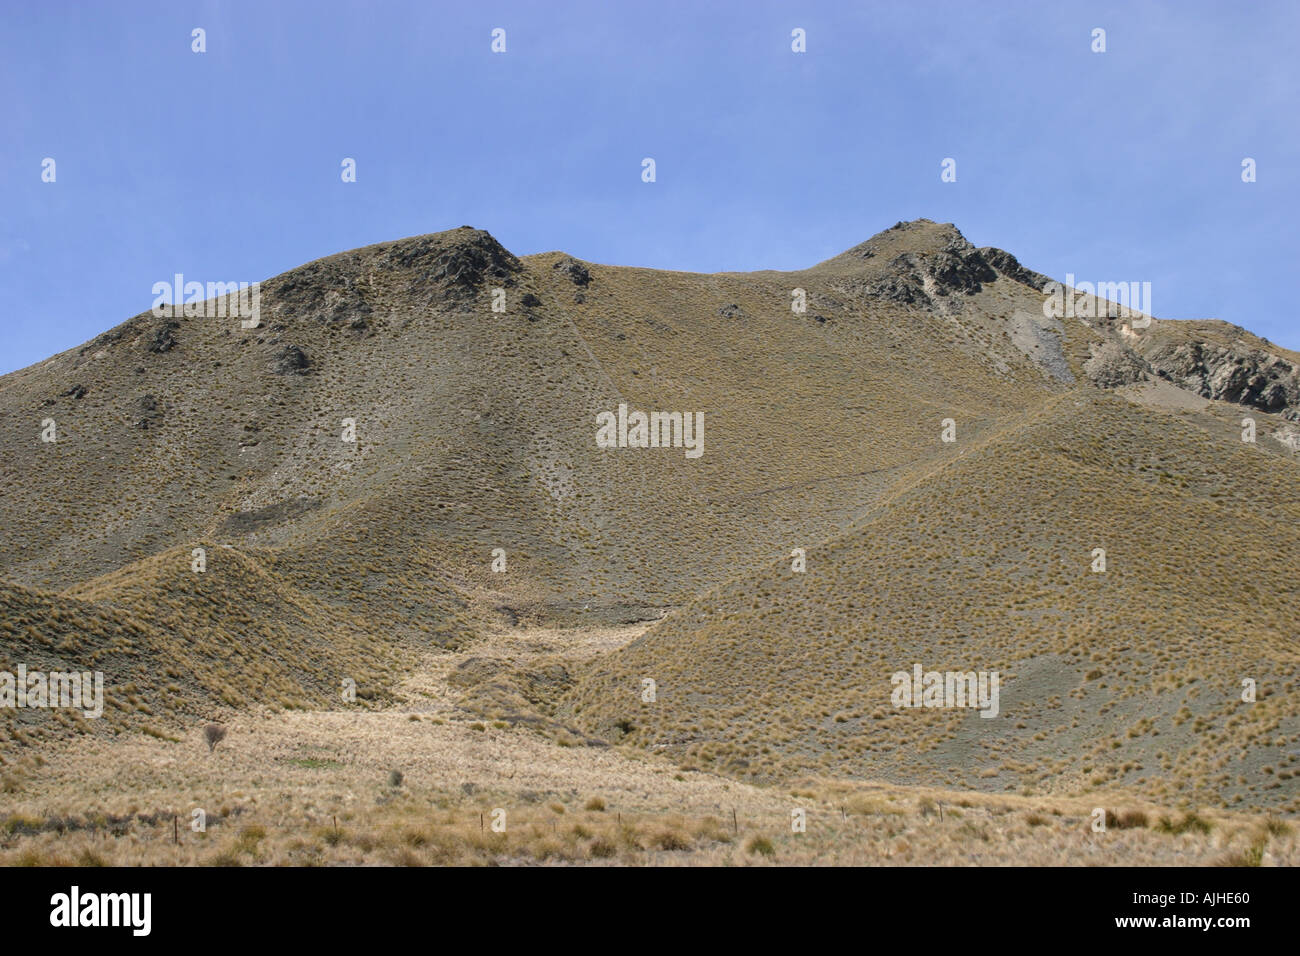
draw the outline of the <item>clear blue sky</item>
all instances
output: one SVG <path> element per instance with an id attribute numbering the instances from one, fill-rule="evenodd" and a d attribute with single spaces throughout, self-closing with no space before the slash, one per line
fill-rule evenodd
<path id="1" fill-rule="evenodd" d="M 152 285 L 179 272 L 199 281 L 258 280 L 346 248 L 468 224 L 487 229 L 517 255 L 557 249 L 597 262 L 699 271 L 801 268 L 835 254 L 904 218 L 952 221 L 977 245 L 1000 245 L 1040 272 L 1095 281 L 1151 281 L 1157 316 L 1222 318 L 1300 350 L 1300 319 L 1289 288 L 1298 264 L 1300 3 L 722 2 L 276 2 L 75 2 L 5 3 L 0 16 L 0 307 L 0 372 L 22 367 L 86 340 L 152 305 Z M 357 159 L 358 182 L 340 181 L 342 158 Z M 1092 28 L 1107 30 L 1107 53 L 1090 52 Z M 940 182 L 943 158 L 957 159 L 957 183 Z M 656 158 L 658 182 L 640 181 L 644 156 Z M 1242 158 L 1257 160 L 1258 182 L 1241 182 Z M 207 53 L 191 53 L 192 28 L 206 29 Z M 807 30 L 807 53 L 790 52 L 793 28 Z M 490 52 L 494 27 L 506 29 L 507 53 Z M 41 182 L 43 158 L 56 159 L 56 183 Z"/>

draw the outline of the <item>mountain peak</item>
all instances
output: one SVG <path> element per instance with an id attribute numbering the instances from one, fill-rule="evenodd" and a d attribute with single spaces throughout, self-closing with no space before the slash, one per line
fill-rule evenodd
<path id="1" fill-rule="evenodd" d="M 897 255 L 909 253 L 923 255 L 958 249 L 974 249 L 953 223 L 936 223 L 928 219 L 922 218 L 910 221 L 901 221 L 840 254 L 819 264 L 818 268 L 824 267 L 860 265 L 864 260 L 879 259 L 890 259 Z"/>
<path id="2" fill-rule="evenodd" d="M 1009 253 L 992 247 L 976 248 L 953 223 L 938 223 L 921 217 L 911 221 L 902 221 L 838 255 L 815 266 L 815 271 L 849 276 L 866 281 L 873 291 L 905 304 L 925 304 L 935 295 L 974 294 L 1001 274 L 1039 292 L 1051 279 L 1024 267 Z"/>

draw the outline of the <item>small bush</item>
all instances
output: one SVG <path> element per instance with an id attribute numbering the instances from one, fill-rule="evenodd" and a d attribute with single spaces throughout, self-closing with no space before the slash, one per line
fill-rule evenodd
<path id="1" fill-rule="evenodd" d="M 1266 820 L 1263 825 L 1265 832 L 1270 836 L 1285 836 L 1291 833 L 1291 827 L 1287 822 L 1276 817 L 1269 816 Z"/>
<path id="2" fill-rule="evenodd" d="M 1108 809 L 1105 814 L 1105 824 L 1108 829 L 1120 829 L 1143 828 L 1147 827 L 1149 822 L 1147 815 L 1143 811 L 1131 810 L 1118 814 Z"/>
<path id="3" fill-rule="evenodd" d="M 1149 819 L 1146 813 L 1138 810 L 1129 810 L 1120 814 L 1116 822 L 1116 826 L 1121 829 L 1142 828 L 1146 828 L 1149 824 Z"/>
<path id="4" fill-rule="evenodd" d="M 237 848 L 250 852 L 255 852 L 260 841 L 266 838 L 266 830 L 260 825 L 251 825 L 241 829 L 237 839 Z"/>
<path id="5" fill-rule="evenodd" d="M 217 744 L 225 739 L 227 731 L 223 726 L 216 724 L 209 724 L 204 729 L 204 737 L 209 747 L 210 752 L 214 751 Z"/>
<path id="6" fill-rule="evenodd" d="M 775 856 L 775 848 L 771 841 L 765 837 L 756 835 L 750 838 L 745 844 L 745 848 L 748 853 L 770 857 Z"/>
<path id="7" fill-rule="evenodd" d="M 1266 840 L 1258 840 L 1246 849 L 1232 852 L 1215 863 L 1219 866 L 1232 867 L 1261 867 L 1265 848 Z"/>
<path id="8" fill-rule="evenodd" d="M 665 829 L 656 833 L 651 839 L 652 845 L 659 849 L 669 851 L 678 851 L 690 849 L 692 844 L 688 837 L 676 830 L 670 829 Z"/>
<path id="9" fill-rule="evenodd" d="M 1199 816 L 1194 812 L 1188 812 L 1180 821 L 1174 822 L 1167 816 L 1161 818 L 1155 829 L 1159 832 L 1175 835 L 1180 835 L 1191 832 L 1196 832 L 1203 835 L 1211 832 L 1212 824 Z"/>
<path id="10" fill-rule="evenodd" d="M 401 771 L 394 769 L 389 772 L 388 779 L 388 786 L 392 788 L 397 788 L 401 787 L 404 779 L 404 777 Z"/>

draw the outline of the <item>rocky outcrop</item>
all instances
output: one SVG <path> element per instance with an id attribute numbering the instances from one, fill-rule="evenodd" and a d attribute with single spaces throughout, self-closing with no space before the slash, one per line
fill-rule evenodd
<path id="1" fill-rule="evenodd" d="M 1028 269 L 1021 265 L 1015 257 L 1006 251 L 992 247 L 984 247 L 978 250 L 980 254 L 987 263 L 999 272 L 1015 281 L 1041 292 L 1053 280 L 1049 277 Z"/>
<path id="2" fill-rule="evenodd" d="M 919 275 L 912 271 L 902 275 L 888 275 L 862 283 L 854 283 L 861 292 L 871 297 L 878 298 L 904 305 L 916 305 L 924 307 L 931 304 L 930 297 L 924 292 L 924 284 Z"/>
<path id="3" fill-rule="evenodd" d="M 134 403 L 132 421 L 133 427 L 145 430 L 160 424 L 163 418 L 163 410 L 156 396 L 152 394 L 145 394 L 136 399 Z"/>
<path id="4" fill-rule="evenodd" d="M 262 284 L 262 292 L 272 311 L 291 322 L 306 320 L 351 328 L 354 332 L 367 333 L 372 327 L 375 306 L 385 295 L 398 294 L 434 309 L 451 303 L 464 311 L 490 286 L 514 287 L 516 275 L 524 270 L 521 262 L 486 231 L 464 226 L 454 230 L 400 240 L 309 263 Z"/>
<path id="5" fill-rule="evenodd" d="M 162 354 L 168 352 L 178 344 L 174 332 L 181 326 L 175 321 L 167 321 L 156 327 L 147 347 L 148 352 L 154 354 Z"/>
<path id="6" fill-rule="evenodd" d="M 1156 374 L 1203 397 L 1250 406 L 1268 412 L 1280 413 L 1288 419 L 1300 421 L 1300 378 L 1294 365 L 1280 357 L 1258 349 L 1224 347 L 1201 342 L 1159 344 L 1143 355 Z"/>
<path id="7" fill-rule="evenodd" d="M 392 269 L 419 273 L 432 280 L 464 289 L 479 289 L 489 279 L 505 279 L 521 271 L 524 266 L 487 231 L 463 226 L 453 230 L 405 239 L 387 245 L 375 265 L 378 270 Z"/>
<path id="8" fill-rule="evenodd" d="M 1159 341 L 1137 342 L 1132 348 L 1114 337 L 1099 345 L 1092 346 L 1092 356 L 1083 366 L 1085 373 L 1094 384 L 1103 388 L 1116 388 L 1156 376 L 1203 398 L 1237 404 L 1279 415 L 1293 421 L 1300 421 L 1300 369 L 1286 359 L 1258 348 L 1220 345 L 1202 341 Z"/>
<path id="9" fill-rule="evenodd" d="M 993 247 L 976 248 L 953 225 L 921 219 L 909 222 L 902 222 L 816 267 L 846 277 L 836 288 L 857 295 L 883 299 L 904 305 L 928 308 L 947 298 L 974 295 L 1002 275 L 1039 293 L 1051 281 L 1049 277 L 1025 268 L 1009 253 Z"/>
<path id="10" fill-rule="evenodd" d="M 591 280 L 589 269 L 581 262 L 571 257 L 567 257 L 554 264 L 553 268 L 571 280 L 575 285 L 583 287 L 587 286 Z"/>
<path id="11" fill-rule="evenodd" d="M 288 345 L 276 355 L 273 365 L 273 372 L 278 375 L 305 375 L 310 373 L 312 362 L 306 352 L 297 345 Z"/>
<path id="12" fill-rule="evenodd" d="M 346 323 L 356 328 L 364 328 L 373 309 L 368 300 L 368 289 L 345 263 L 323 260 L 299 268 L 293 272 L 264 284 L 263 291 L 274 305 L 275 313 L 288 317 L 303 318 L 332 325 Z"/>
<path id="13" fill-rule="evenodd" d="M 923 258 L 918 270 L 933 281 L 935 292 L 939 295 L 959 294 L 972 295 L 980 291 L 985 283 L 995 281 L 998 275 L 978 250 L 964 238 L 958 237 L 953 240 L 946 249 L 936 254 Z"/>
<path id="14" fill-rule="evenodd" d="M 1083 364 L 1083 369 L 1089 380 L 1100 388 L 1115 388 L 1143 381 L 1148 375 L 1148 367 L 1133 351 L 1114 341 L 1108 341 L 1092 348 L 1092 356 Z"/>
<path id="15" fill-rule="evenodd" d="M 521 271 L 523 267 L 518 259 L 485 231 L 462 227 L 451 234 L 445 248 L 438 253 L 432 264 L 431 277 L 445 285 L 449 294 L 454 295 L 480 291 L 488 280 L 504 280 Z"/>
<path id="16" fill-rule="evenodd" d="M 981 252 L 956 232 L 942 249 L 932 252 L 906 252 L 895 255 L 879 276 L 848 283 L 853 291 L 905 305 L 928 307 L 938 298 L 973 295 L 982 290 L 984 284 L 997 280 L 998 274 Z M 867 260 L 876 257 L 876 251 L 869 247 L 862 247 L 857 254 Z"/>

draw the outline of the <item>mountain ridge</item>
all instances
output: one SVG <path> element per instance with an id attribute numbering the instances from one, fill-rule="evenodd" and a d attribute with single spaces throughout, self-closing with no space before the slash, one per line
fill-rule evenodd
<path id="1" fill-rule="evenodd" d="M 685 763 L 768 781 L 810 772 L 907 777 L 898 755 L 910 733 L 952 758 L 915 771 L 932 783 L 960 770 L 970 787 L 1087 786 L 1092 778 L 1158 790 L 1162 783 L 1123 765 L 1165 763 L 1198 798 L 1279 805 L 1260 758 L 1237 762 L 1249 783 L 1206 782 L 1217 752 L 1183 725 L 1254 748 L 1230 705 L 1180 694 L 1159 731 L 1184 749 L 1160 758 L 1146 731 L 1125 739 L 1131 724 L 1013 698 L 1008 708 L 1032 733 L 969 737 L 961 716 L 917 712 L 876 718 L 880 673 L 854 670 L 861 661 L 904 668 L 909 650 L 953 654 L 954 631 L 968 631 L 964 654 L 990 669 L 1030 668 L 1005 686 L 1014 697 L 1029 679 L 1137 722 L 1143 696 L 1126 683 L 1098 695 L 1091 669 L 1146 675 L 1162 654 L 1180 679 L 1209 687 L 1207 669 L 1251 668 L 1272 687 L 1294 688 L 1294 652 L 1284 635 L 1285 584 L 1272 571 L 1300 558 L 1272 526 L 1296 519 L 1300 358 L 1225 322 L 1135 319 L 1093 300 L 1078 318 L 1044 309 L 1048 279 L 997 247 L 976 248 L 951 223 L 903 222 L 803 271 L 704 274 L 601 265 L 558 251 L 516 257 L 487 232 L 469 226 L 365 246 L 315 260 L 260 282 L 260 325 L 243 329 L 237 315 L 138 314 L 74 349 L 0 378 L 0 446 L 7 489 L 0 526 L 0 569 L 24 632 L 54 626 L 63 599 L 97 643 L 138 648 L 114 679 L 150 711 L 175 725 L 246 705 L 337 707 L 339 682 L 353 678 L 377 707 L 410 656 L 474 648 L 499 626 L 593 627 L 657 620 L 637 642 L 567 668 L 565 679 L 511 676 L 519 686 L 551 688 L 528 702 L 535 724 L 622 746 L 667 750 Z M 677 448 L 598 448 L 597 417 L 619 409 L 703 414 L 705 454 L 694 460 Z M 459 687 L 464 712 L 499 719 L 505 684 L 471 669 Z M 1247 650 L 1196 657 L 1186 636 L 1140 614 L 1143 600 L 1223 649 L 1249 630 Z M 1109 547 L 1123 610 L 1107 606 L 1087 564 L 1092 547 Z M 171 708 L 157 662 L 171 654 L 198 672 Z M 1184 521 L 1190 547 L 1232 581 L 1200 581 L 1173 541 Z M 1257 710 L 1282 738 L 1297 732 L 1273 690 Z M 660 709 L 627 699 L 653 671 L 666 677 Z M 1114 629 L 1142 630 L 1164 644 L 1135 656 Z M 769 662 L 779 657 L 803 701 L 791 704 Z M 1141 754 L 1114 763 L 1105 749 L 1116 734 Z M 138 728 L 153 718 L 127 704 L 115 728 Z M 12 635 L 0 648 L 9 656 L 36 645 Z M 785 571 L 797 550 L 809 561 L 804 578 Z M 239 670 L 264 676 L 253 687 L 231 687 Z M 728 726 L 700 707 L 707 698 L 730 714 Z M 1259 428 L 1253 445 L 1241 441 L 1243 414 Z M 1015 632 L 1032 653 L 1015 657 L 1005 635 Z M 1051 749 L 1077 737 L 1074 759 Z M 989 766 L 980 740 L 1004 755 Z M 793 738 L 774 714 L 805 728 Z M 1108 635 L 1087 649 L 1090 626 Z M 725 646 L 729 665 L 708 663 Z"/>

